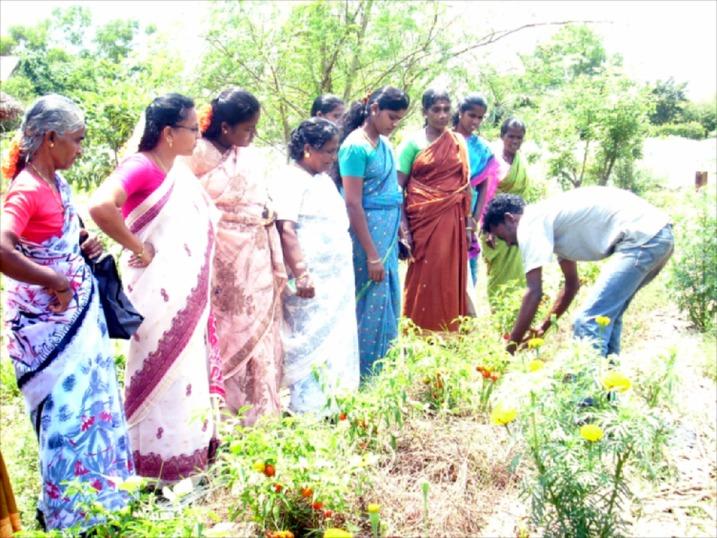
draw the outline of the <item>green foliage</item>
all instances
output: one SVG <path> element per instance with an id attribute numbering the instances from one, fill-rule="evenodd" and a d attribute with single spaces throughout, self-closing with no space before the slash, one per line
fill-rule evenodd
<path id="1" fill-rule="evenodd" d="M 655 127 L 651 130 L 655 135 L 661 137 L 672 136 L 676 136 L 695 140 L 699 140 L 703 139 L 707 136 L 708 132 L 702 124 L 696 121 L 692 121 L 688 122 L 675 124 L 669 123 L 662 124 Z"/>
<path id="2" fill-rule="evenodd" d="M 183 64 L 166 51 L 166 44 L 162 36 L 152 35 L 139 52 L 133 52 L 140 23 L 132 20 L 114 20 L 94 29 L 88 8 L 75 6 L 66 9 L 53 9 L 52 17 L 32 27 L 11 27 L 3 46 L 21 59 L 16 73 L 3 86 L 3 90 L 28 104 L 40 95 L 59 93 L 74 99 L 86 113 L 87 132 L 82 157 L 64 174 L 73 183 L 85 189 L 97 184 L 107 177 L 118 163 L 119 151 L 130 135 L 141 113 L 157 89 L 169 86 L 176 90 L 180 83 L 179 76 Z"/>
<path id="3" fill-rule="evenodd" d="M 687 83 L 677 83 L 671 76 L 667 81 L 657 81 L 651 92 L 655 98 L 655 107 L 653 111 L 650 115 L 650 122 L 655 125 L 659 125 L 672 123 L 676 123 L 682 115 L 684 107 L 688 100 L 685 94 Z"/>
<path id="4" fill-rule="evenodd" d="M 707 134 L 714 133 L 717 128 L 717 95 L 713 100 L 700 103 L 688 102 L 685 106 L 682 116 L 687 123 L 696 122 L 702 125 Z"/>
<path id="5" fill-rule="evenodd" d="M 690 195 L 689 200 L 691 211 L 676 225 L 676 239 L 677 251 L 672 268 L 672 287 L 673 295 L 680 309 L 687 313 L 690 320 L 700 331 L 707 332 L 712 331 L 717 325 L 717 215 L 715 211 L 715 199 L 714 188 L 704 188 L 700 192 Z"/>
<path id="6" fill-rule="evenodd" d="M 526 446 L 525 456 L 531 461 L 531 471 L 523 484 L 523 495 L 530 500 L 534 522 L 544 528 L 545 536 L 605 537 L 619 535 L 625 530 L 621 514 L 626 501 L 631 497 L 627 477 L 628 472 L 641 472 L 648 478 L 655 478 L 650 462 L 659 461 L 666 441 L 664 419 L 660 410 L 648 407 L 644 401 L 629 392 L 629 386 L 614 399 L 610 397 L 606 380 L 609 366 L 606 360 L 598 357 L 592 349 L 576 344 L 553 364 L 529 373 L 517 373 L 506 382 L 514 386 L 511 396 L 520 408 L 517 420 L 508 425 L 513 435 L 522 439 Z"/>

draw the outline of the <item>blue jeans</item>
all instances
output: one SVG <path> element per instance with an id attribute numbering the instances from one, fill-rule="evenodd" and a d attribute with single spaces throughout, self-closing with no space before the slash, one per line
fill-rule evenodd
<path id="1" fill-rule="evenodd" d="M 588 338 L 594 341 L 595 348 L 604 356 L 612 354 L 619 354 L 623 315 L 638 290 L 653 280 L 666 264 L 674 250 L 673 227 L 669 224 L 664 227 L 651 239 L 638 247 L 617 250 L 610 258 L 592 289 L 592 295 L 583 309 L 576 317 L 573 327 L 574 337 L 579 338 Z M 610 324 L 602 329 L 595 321 L 596 316 L 605 316 L 610 318 Z"/>

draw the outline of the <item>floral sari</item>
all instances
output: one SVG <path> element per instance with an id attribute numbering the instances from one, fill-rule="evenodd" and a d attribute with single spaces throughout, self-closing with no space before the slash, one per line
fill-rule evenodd
<path id="1" fill-rule="evenodd" d="M 68 493 L 67 483 L 76 480 L 89 484 L 97 496 L 88 501 L 100 503 L 108 512 L 122 508 L 128 501 L 127 493 L 115 489 L 110 477 L 128 478 L 134 471 L 127 434 L 127 428 L 104 316 L 100 304 L 97 284 L 81 254 L 79 244 L 80 223 L 70 197 L 70 186 L 57 174 L 57 183 L 64 209 L 62 235 L 37 244 L 20 239 L 18 250 L 34 262 L 64 274 L 75 294 L 65 312 L 53 313 L 48 309 L 53 297 L 43 287 L 5 278 L 6 296 L 5 322 L 9 355 L 15 368 L 18 385 L 23 393 L 39 443 L 42 492 L 39 506 L 47 529 L 61 529 L 77 524 L 86 528 L 98 522 L 98 518 L 84 513 L 76 504 L 89 499 L 79 493 Z"/>
<path id="2" fill-rule="evenodd" d="M 412 165 L 406 189 L 406 211 L 410 230 L 413 237 L 413 260 L 409 265 L 406 277 L 404 297 L 404 314 L 420 327 L 429 330 L 457 330 L 456 318 L 469 314 L 467 289 L 468 267 L 467 253 L 468 249 L 464 220 L 470 211 L 469 163 L 465 145 L 459 135 L 447 130 L 427 147 L 418 153 Z"/>
<path id="3" fill-rule="evenodd" d="M 282 318 L 281 296 L 286 280 L 283 257 L 267 187 L 268 180 L 267 160 L 260 150 L 252 147 L 234 148 L 223 155 L 208 141 L 200 139 L 190 162 L 190 166 L 220 213 L 216 238 L 217 242 L 212 279 L 212 303 L 216 324 L 228 408 L 235 412 L 246 406 L 245 424 L 251 425 L 262 415 L 278 413 L 280 408 L 279 391 L 282 375 L 283 354 L 280 333 Z"/>
<path id="4" fill-rule="evenodd" d="M 284 323 L 282 331 L 285 352 L 284 371 L 284 382 L 291 390 L 290 410 L 294 412 L 310 412 L 327 415 L 337 411 L 332 399 L 340 392 L 357 390 L 359 383 L 359 358 L 352 259 L 352 245 L 349 233 L 349 222 L 344 202 L 328 174 L 312 175 L 292 164 L 281 175 L 283 189 L 277 189 L 277 219 L 295 222 L 299 245 L 315 286 L 315 297 L 308 299 L 289 293 L 284 298 Z"/>
<path id="5" fill-rule="evenodd" d="M 150 242 L 155 248 L 155 257 L 146 268 L 136 269 L 128 266 L 129 252 L 123 256 L 123 280 L 130 299 L 146 318 L 130 342 L 127 361 L 125 405 L 137 472 L 141 475 L 168 481 L 174 481 L 202 471 L 213 456 L 216 443 L 214 422 L 210 393 L 221 394 L 220 381 L 211 366 L 213 352 L 210 316 L 209 286 L 214 239 L 209 205 L 193 174 L 183 163 L 177 161 L 162 183 L 126 217 L 127 227 L 144 242 Z"/>

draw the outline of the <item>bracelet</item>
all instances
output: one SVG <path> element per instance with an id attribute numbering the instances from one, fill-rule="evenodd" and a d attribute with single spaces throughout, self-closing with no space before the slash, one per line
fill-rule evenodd
<path id="1" fill-rule="evenodd" d="M 370 264 L 380 263 L 383 261 L 379 258 L 372 260 L 367 260 L 367 263 Z"/>

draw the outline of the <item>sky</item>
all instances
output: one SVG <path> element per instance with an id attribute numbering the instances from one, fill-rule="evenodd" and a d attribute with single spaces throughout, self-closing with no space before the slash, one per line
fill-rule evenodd
<path id="1" fill-rule="evenodd" d="M 652 82 L 672 77 L 678 82 L 687 82 L 687 96 L 696 101 L 714 100 L 717 90 L 717 0 L 659 1 L 604 0 L 560 1 L 465 1 L 449 1 L 449 9 L 458 14 L 467 27 L 479 37 L 491 29 L 510 29 L 526 24 L 568 21 L 600 21 L 590 25 L 602 37 L 608 54 L 621 53 L 625 69 L 629 76 L 639 81 Z M 154 23 L 159 30 L 176 37 L 174 44 L 186 55 L 188 64 L 200 58 L 202 41 L 201 34 L 206 28 L 205 15 L 210 4 L 206 0 L 178 1 L 136 0 L 126 1 L 110 0 L 77 2 L 69 0 L 1 0 L 0 5 L 0 33 L 5 34 L 10 26 L 21 24 L 35 24 L 49 15 L 53 7 L 65 7 L 79 3 L 91 9 L 94 23 L 101 24 L 116 18 L 136 18 L 145 24 Z M 512 70 L 519 66 L 519 53 L 527 53 L 557 30 L 558 26 L 543 26 L 523 30 L 480 50 L 479 59 L 497 65 L 499 70 Z"/>

